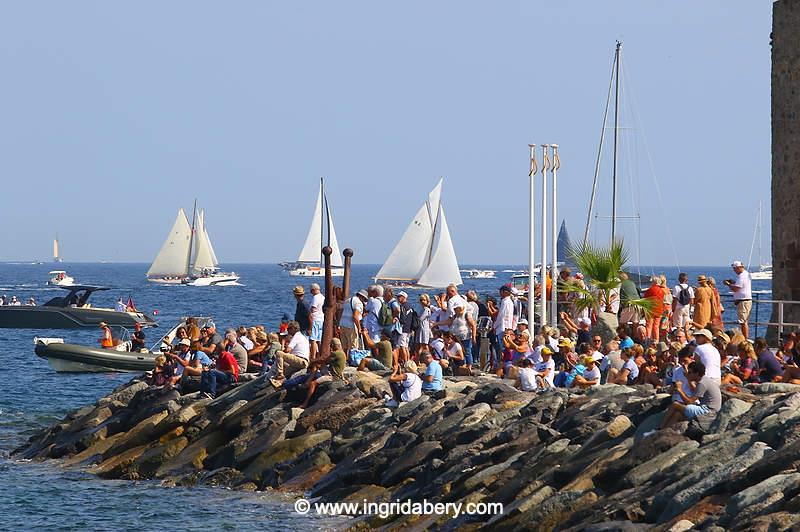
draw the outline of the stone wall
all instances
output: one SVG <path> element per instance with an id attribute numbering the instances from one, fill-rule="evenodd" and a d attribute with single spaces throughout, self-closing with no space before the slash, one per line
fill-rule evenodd
<path id="1" fill-rule="evenodd" d="M 772 185 L 771 189 L 773 280 L 773 298 L 777 300 L 800 300 L 800 0 L 779 0 L 773 4 L 771 99 L 772 147 Z M 800 323 L 800 305 L 786 307 L 784 321 Z M 771 321 L 778 321 L 778 312 L 775 307 Z M 771 335 L 776 334 L 773 328 Z"/>

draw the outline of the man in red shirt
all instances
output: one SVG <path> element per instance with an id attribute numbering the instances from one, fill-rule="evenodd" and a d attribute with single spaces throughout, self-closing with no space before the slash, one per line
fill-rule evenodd
<path id="1" fill-rule="evenodd" d="M 201 376 L 200 391 L 208 397 L 215 398 L 217 394 L 217 389 L 218 385 L 229 385 L 238 381 L 239 370 L 237 362 L 232 353 L 228 351 L 223 351 L 216 360 L 216 368 L 204 370 Z"/>

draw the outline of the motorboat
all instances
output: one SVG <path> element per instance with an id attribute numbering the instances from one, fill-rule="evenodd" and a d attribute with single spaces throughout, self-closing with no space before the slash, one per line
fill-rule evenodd
<path id="1" fill-rule="evenodd" d="M 98 327 L 100 322 L 105 322 L 111 326 L 133 327 L 137 322 L 143 327 L 154 327 L 158 324 L 149 316 L 139 311 L 119 312 L 114 309 L 93 307 L 88 301 L 93 292 L 109 290 L 110 288 L 84 285 L 71 285 L 58 287 L 68 291 L 66 295 L 55 297 L 40 306 L 29 305 L 13 306 L 8 305 L 0 306 L 0 328 L 61 329 L 87 328 Z"/>
<path id="2" fill-rule="evenodd" d="M 440 179 L 412 220 L 385 262 L 375 277 L 376 282 L 385 281 L 389 284 L 401 282 L 429 288 L 442 288 L 451 284 L 458 285 L 463 283 L 451 237 L 441 201 L 442 180 Z"/>
<path id="3" fill-rule="evenodd" d="M 126 339 L 119 339 L 114 348 L 105 348 L 66 343 L 62 338 L 34 338 L 35 350 L 36 355 L 47 360 L 50 366 L 57 372 L 75 373 L 80 372 L 141 372 L 151 370 L 155 365 L 155 358 L 170 348 L 179 327 L 186 325 L 186 318 L 184 318 L 150 348 L 138 352 L 132 351 L 130 335 L 126 328 L 121 330 Z M 204 325 L 210 318 L 196 318 L 199 327 Z"/>
<path id="4" fill-rule="evenodd" d="M 323 179 L 320 179 L 320 186 L 310 227 L 303 247 L 296 262 L 281 262 L 282 267 L 289 272 L 290 276 L 305 277 L 323 277 L 325 272 L 321 250 L 325 241 L 325 231 L 327 231 L 327 244 L 332 248 L 331 261 L 331 276 L 336 277 L 344 276 L 343 261 L 337 239 L 332 216 L 325 192 Z"/>
<path id="5" fill-rule="evenodd" d="M 179 209 L 177 217 L 165 241 L 147 273 L 148 280 L 159 284 L 199 286 L 224 286 L 236 284 L 240 277 L 233 272 L 222 272 L 207 231 L 203 210 L 198 210 L 195 202 L 191 226 L 183 208 Z"/>
<path id="6" fill-rule="evenodd" d="M 751 280 L 772 280 L 772 264 L 761 264 L 758 271 L 751 272 Z"/>
<path id="7" fill-rule="evenodd" d="M 66 271 L 60 270 L 49 271 L 49 274 L 51 277 L 46 284 L 49 286 L 70 286 L 74 284 L 74 278 L 68 275 Z"/>
<path id="8" fill-rule="evenodd" d="M 461 271 L 467 273 L 467 279 L 492 279 L 496 278 L 496 271 L 492 270 L 485 270 L 471 269 L 469 270 L 463 270 Z"/>

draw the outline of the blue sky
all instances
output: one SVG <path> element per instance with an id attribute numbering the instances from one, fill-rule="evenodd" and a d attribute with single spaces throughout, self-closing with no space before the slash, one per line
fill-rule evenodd
<path id="1" fill-rule="evenodd" d="M 769 219 L 770 147 L 770 57 L 771 3 L 746 1 L 664 2 L 260 2 L 101 2 L 5 3 L 0 23 L 0 174 L 2 181 L 0 260 L 48 258 L 52 235 L 58 232 L 66 260 L 151 261 L 180 207 L 190 208 L 195 196 L 203 207 L 218 256 L 224 262 L 272 262 L 296 258 L 307 231 L 319 176 L 325 176 L 341 245 L 356 249 L 356 262 L 382 263 L 439 176 L 445 176 L 443 199 L 457 254 L 462 263 L 523 263 L 527 256 L 527 143 L 558 142 L 561 156 L 559 209 L 575 239 L 583 232 L 615 40 L 623 40 L 625 107 L 621 117 L 623 153 L 619 215 L 641 214 L 638 239 L 631 221 L 620 222 L 621 231 L 643 264 L 675 265 L 674 241 L 680 264 L 718 265 L 749 254 L 759 199 L 765 203 L 765 220 Z M 610 184 L 610 157 L 605 155 L 601 185 L 606 192 Z M 607 239 L 608 220 L 598 219 L 597 239 Z M 609 215 L 608 196 L 600 194 L 599 215 Z M 768 256 L 769 228 L 764 228 L 764 254 Z"/>

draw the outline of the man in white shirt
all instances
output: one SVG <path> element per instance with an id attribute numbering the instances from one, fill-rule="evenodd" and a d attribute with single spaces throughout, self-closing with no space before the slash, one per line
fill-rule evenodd
<path id="1" fill-rule="evenodd" d="M 127 308 L 125 304 L 123 303 L 122 298 L 119 298 L 117 302 L 116 301 L 115 310 L 117 312 L 126 312 Z"/>
<path id="2" fill-rule="evenodd" d="M 323 308 L 325 301 L 325 297 L 321 293 L 320 284 L 314 283 L 309 287 L 312 295 L 310 311 L 311 327 L 310 342 L 311 350 L 310 354 L 312 361 L 316 356 L 318 349 L 318 344 L 322 339 L 322 335 L 324 320 L 324 315 Z"/>
<path id="3" fill-rule="evenodd" d="M 738 277 L 734 280 L 725 280 L 724 284 L 732 290 L 733 294 L 733 299 L 736 306 L 738 322 L 741 326 L 742 334 L 747 338 L 749 334 L 749 328 L 748 321 L 752 306 L 751 274 L 745 268 L 741 261 L 733 261 L 732 268 Z"/>
<path id="4" fill-rule="evenodd" d="M 679 274 L 678 283 L 673 290 L 673 299 L 672 308 L 673 314 L 672 323 L 674 327 L 684 330 L 688 335 L 688 328 L 691 323 L 690 314 L 690 310 L 694 303 L 694 291 L 692 287 L 688 285 L 688 274 L 683 272 Z"/>
<path id="5" fill-rule="evenodd" d="M 500 294 L 501 300 L 496 318 L 495 317 L 493 328 L 498 340 L 498 345 L 503 346 L 503 338 L 505 331 L 509 329 L 513 330 L 514 326 L 514 306 L 511 297 L 511 291 L 510 287 L 504 285 L 500 287 Z"/>
<path id="6" fill-rule="evenodd" d="M 694 336 L 697 346 L 694 353 L 696 359 L 703 363 L 706 369 L 705 376 L 719 383 L 721 379 L 721 357 L 719 352 L 712 343 L 713 337 L 710 331 L 706 329 L 701 329 L 694 332 Z"/>
<path id="7" fill-rule="evenodd" d="M 368 289 L 368 300 L 365 306 L 365 311 L 363 322 L 364 328 L 366 328 L 370 337 L 373 342 L 379 342 L 381 339 L 381 333 L 380 316 L 383 303 L 382 301 L 383 291 L 382 287 L 378 285 L 371 285 Z"/>
<path id="8" fill-rule="evenodd" d="M 447 318 L 452 318 L 455 314 L 455 308 L 459 307 L 467 309 L 467 300 L 459 294 L 455 284 L 451 284 L 446 287 L 447 301 L 447 307 L 448 313 Z"/>
<path id="9" fill-rule="evenodd" d="M 284 380 L 299 370 L 307 368 L 309 361 L 310 347 L 308 338 L 300 332 L 300 327 L 297 321 L 290 321 L 287 328 L 288 336 L 290 339 L 284 350 L 276 351 L 275 360 L 273 366 L 268 374 L 271 382 L 276 388 L 281 386 Z"/>
<path id="10" fill-rule="evenodd" d="M 347 355 L 357 342 L 358 332 L 362 329 L 361 324 L 361 320 L 364 313 L 364 304 L 369 299 L 367 291 L 362 289 L 355 295 L 344 302 L 340 319 L 340 337 L 343 349 Z"/>

